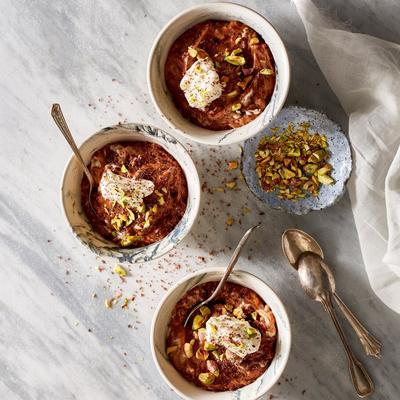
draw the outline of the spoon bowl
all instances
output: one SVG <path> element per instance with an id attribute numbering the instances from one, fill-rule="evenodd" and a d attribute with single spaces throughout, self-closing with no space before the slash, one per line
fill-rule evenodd
<path id="1" fill-rule="evenodd" d="M 308 295 L 315 300 L 320 301 L 322 300 L 321 296 L 325 293 L 332 293 L 335 288 L 335 283 L 332 274 L 328 274 L 326 270 L 322 266 L 320 260 L 322 259 L 317 254 L 310 252 L 305 252 L 300 255 L 298 262 L 298 272 L 301 285 Z"/>
<path id="2" fill-rule="evenodd" d="M 287 257 L 290 264 L 296 269 L 298 268 L 298 263 L 300 255 L 305 252 L 311 252 L 316 254 L 323 258 L 323 252 L 321 248 L 314 238 L 305 232 L 298 229 L 291 228 L 285 231 L 282 236 L 282 248 L 283 252 Z"/>

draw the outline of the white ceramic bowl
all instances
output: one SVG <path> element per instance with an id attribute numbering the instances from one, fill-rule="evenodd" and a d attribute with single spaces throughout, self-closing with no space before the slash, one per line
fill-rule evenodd
<path id="1" fill-rule="evenodd" d="M 255 400 L 262 396 L 278 381 L 287 363 L 291 346 L 291 330 L 289 320 L 284 306 L 278 297 L 267 284 L 255 276 L 245 271 L 235 271 L 229 276 L 229 281 L 245 286 L 255 291 L 271 308 L 275 316 L 278 330 L 278 339 L 275 357 L 266 372 L 251 384 L 235 391 L 217 392 L 210 392 L 199 388 L 182 377 L 169 361 L 165 349 L 166 345 L 167 329 L 172 311 L 176 304 L 184 295 L 191 288 L 205 282 L 219 280 L 225 272 L 225 268 L 207 268 L 194 273 L 186 277 L 174 285 L 165 295 L 155 312 L 152 323 L 150 338 L 150 343 L 154 361 L 160 373 L 168 385 L 179 395 L 184 399 L 193 400 Z"/>
<path id="2" fill-rule="evenodd" d="M 190 230 L 197 216 L 200 203 L 200 183 L 197 170 L 190 156 L 183 146 L 171 135 L 157 128 L 148 125 L 134 124 L 123 124 L 105 128 L 91 136 L 79 147 L 80 152 L 87 165 L 95 151 L 110 143 L 121 141 L 145 141 L 159 144 L 176 159 L 184 171 L 188 187 L 188 198 L 186 211 L 182 219 L 170 233 L 160 241 L 140 248 L 122 248 L 102 237 L 92 229 L 81 206 L 81 192 L 80 188 L 83 172 L 75 156 L 71 157 L 65 168 L 61 190 L 61 200 L 65 217 L 75 236 L 85 245 L 97 254 L 103 256 L 110 256 L 117 257 L 120 262 L 145 262 L 159 257 L 171 250 Z"/>
<path id="3" fill-rule="evenodd" d="M 284 44 L 273 26 L 260 14 L 244 6 L 232 3 L 211 3 L 196 6 L 188 9 L 179 14 L 168 23 L 157 36 L 150 52 L 148 63 L 147 76 L 149 91 L 154 104 L 160 114 L 173 129 L 197 142 L 213 145 L 225 145 L 239 142 L 251 137 L 264 129 L 279 112 L 284 104 L 288 93 L 290 81 L 290 67 L 287 53 Z M 235 20 L 245 23 L 261 35 L 268 45 L 274 57 L 276 68 L 276 85 L 270 103 L 260 115 L 250 123 L 235 129 L 220 131 L 209 130 L 196 125 L 184 118 L 176 107 L 166 86 L 164 75 L 164 66 L 170 47 L 179 36 L 191 27 L 196 24 L 209 19 L 224 20 Z"/>

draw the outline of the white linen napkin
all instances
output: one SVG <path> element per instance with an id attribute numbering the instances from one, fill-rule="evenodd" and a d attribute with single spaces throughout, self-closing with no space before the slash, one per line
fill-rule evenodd
<path id="1" fill-rule="evenodd" d="M 371 286 L 376 294 L 386 305 L 400 314 L 400 124 L 400 45 L 382 40 L 368 35 L 350 32 L 335 22 L 324 16 L 310 0 L 293 0 L 299 14 L 304 24 L 308 40 L 312 51 L 329 84 L 349 117 L 349 134 L 354 156 L 354 169 L 348 187 L 362 254 Z"/>

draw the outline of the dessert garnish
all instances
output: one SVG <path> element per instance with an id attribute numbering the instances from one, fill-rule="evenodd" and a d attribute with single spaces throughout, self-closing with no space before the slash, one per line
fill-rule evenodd
<path id="1" fill-rule="evenodd" d="M 247 355 L 258 351 L 261 341 L 261 336 L 260 331 L 250 325 L 248 321 L 228 315 L 222 315 L 215 317 L 211 317 L 206 324 L 206 343 L 210 343 L 215 345 L 219 345 L 224 347 L 242 359 Z"/>
<path id="2" fill-rule="evenodd" d="M 329 185 L 335 182 L 331 176 L 332 166 L 328 162 L 330 155 L 328 148 L 327 136 L 316 133 L 309 133 L 309 123 L 302 123 L 296 130 L 290 122 L 286 129 L 278 134 L 262 138 L 255 154 L 256 162 L 256 170 L 262 188 L 268 192 L 276 192 L 279 198 L 297 201 L 309 195 L 318 196 L 321 185 Z"/>
<path id="3" fill-rule="evenodd" d="M 198 58 L 186 72 L 180 83 L 180 88 L 183 90 L 190 107 L 196 108 L 204 110 L 205 107 L 222 95 L 222 86 L 220 82 L 218 74 L 215 69 L 213 61 L 207 57 L 205 58 Z M 197 54 L 197 50 L 189 48 L 189 55 L 192 50 L 192 54 Z"/>
<path id="4" fill-rule="evenodd" d="M 152 181 L 144 179 L 136 179 L 123 176 L 114 173 L 110 168 L 106 168 L 100 180 L 99 189 L 104 199 L 119 203 L 123 207 L 130 206 L 128 207 L 138 208 L 142 206 L 143 202 L 143 198 L 148 196 L 154 192 L 154 184 Z M 121 172 L 127 171 L 126 166 L 121 167 Z"/>

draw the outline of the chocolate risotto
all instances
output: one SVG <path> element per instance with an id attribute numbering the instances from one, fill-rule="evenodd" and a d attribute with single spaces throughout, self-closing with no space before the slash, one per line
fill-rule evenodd
<path id="1" fill-rule="evenodd" d="M 89 190 L 89 182 L 84 174 L 81 184 L 81 197 L 83 209 L 94 229 L 105 238 L 124 247 L 140 247 L 159 241 L 171 232 L 181 219 L 186 209 L 188 192 L 186 179 L 183 170 L 175 159 L 158 144 L 147 142 L 135 141 L 137 142 L 120 142 L 106 145 L 94 153 L 88 167 L 94 179 L 94 186 L 91 198 L 94 211 L 90 207 L 88 200 Z"/>
<path id="2" fill-rule="evenodd" d="M 236 128 L 244 125 L 255 119 L 265 108 L 271 99 L 275 85 L 275 66 L 273 57 L 268 46 L 259 34 L 248 26 L 238 21 L 225 21 L 209 20 L 194 26 L 182 34 L 172 45 L 167 56 L 165 67 L 165 81 L 175 104 L 183 116 L 199 126 L 213 130 L 222 130 Z M 193 64 L 202 60 L 212 61 L 213 71 L 217 73 L 219 78 L 213 78 L 211 86 L 216 98 L 208 105 L 198 108 L 191 106 L 180 85 L 182 79 Z M 196 88 L 204 92 L 204 87 L 199 80 Z M 221 86 L 215 94 L 215 85 Z"/>
<path id="3" fill-rule="evenodd" d="M 234 283 L 226 283 L 218 298 L 210 305 L 201 308 L 185 328 L 184 322 L 187 315 L 193 307 L 210 296 L 217 286 L 217 282 L 207 282 L 190 289 L 174 308 L 168 328 L 167 344 L 167 353 L 170 360 L 179 373 L 189 381 L 202 388 L 211 391 L 220 391 L 235 390 L 251 383 L 264 373 L 270 364 L 275 354 L 277 338 L 277 330 L 274 315 L 268 306 L 253 290 Z"/>

